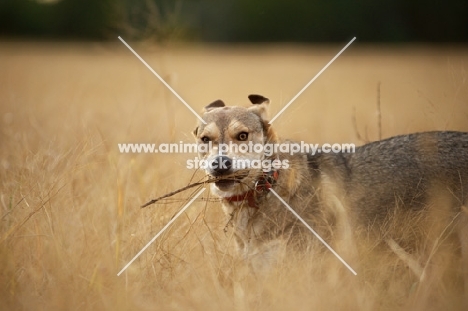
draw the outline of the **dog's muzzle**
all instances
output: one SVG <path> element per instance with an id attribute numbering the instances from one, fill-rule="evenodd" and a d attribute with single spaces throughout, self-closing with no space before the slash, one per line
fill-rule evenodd
<path id="1" fill-rule="evenodd" d="M 225 191 L 229 190 L 234 184 L 239 182 L 248 175 L 248 172 L 243 172 L 240 174 L 235 168 L 233 164 L 233 160 L 226 156 L 217 156 L 213 159 L 209 161 L 208 173 L 214 177 L 218 177 L 220 179 L 215 182 L 215 184 L 220 190 Z"/>
<path id="2" fill-rule="evenodd" d="M 210 164 L 210 174 L 214 176 L 215 177 L 219 177 L 231 174 L 232 172 L 232 161 L 229 157 L 225 156 L 218 156 L 212 160 Z"/>

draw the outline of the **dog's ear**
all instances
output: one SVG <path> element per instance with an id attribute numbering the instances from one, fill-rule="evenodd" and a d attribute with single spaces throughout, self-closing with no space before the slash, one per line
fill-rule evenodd
<path id="1" fill-rule="evenodd" d="M 248 96 L 249 99 L 254 105 L 247 109 L 251 111 L 260 116 L 261 119 L 265 121 L 268 119 L 268 107 L 270 102 L 269 99 L 262 96 L 253 94 Z"/>
<path id="2" fill-rule="evenodd" d="M 225 103 L 221 100 L 217 100 L 208 105 L 204 108 L 204 112 L 208 112 L 216 108 L 225 107 Z"/>
<path id="3" fill-rule="evenodd" d="M 248 97 L 252 104 L 258 104 L 269 103 L 269 99 L 264 97 L 265 96 L 254 94 L 250 95 Z"/>
<path id="4" fill-rule="evenodd" d="M 197 137 L 198 127 L 199 126 L 197 126 L 192 133 L 195 138 Z"/>

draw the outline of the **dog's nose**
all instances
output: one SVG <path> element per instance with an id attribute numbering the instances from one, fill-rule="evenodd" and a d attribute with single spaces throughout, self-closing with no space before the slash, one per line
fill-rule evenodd
<path id="1" fill-rule="evenodd" d="M 232 166 L 232 161 L 229 157 L 225 156 L 218 156 L 212 161 L 211 166 L 212 170 L 215 174 L 213 175 L 223 175 L 227 173 L 231 170 Z"/>

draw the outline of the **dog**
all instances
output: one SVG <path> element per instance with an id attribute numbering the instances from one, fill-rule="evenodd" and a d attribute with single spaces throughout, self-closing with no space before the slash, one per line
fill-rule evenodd
<path id="1" fill-rule="evenodd" d="M 344 238 L 351 232 L 360 239 L 371 238 L 380 241 L 390 241 L 408 252 L 422 246 L 421 241 L 431 235 L 435 239 L 451 225 L 450 230 L 456 232 L 464 269 L 464 283 L 468 283 L 468 133 L 449 131 L 425 132 L 392 137 L 384 140 L 372 142 L 356 148 L 354 152 L 322 153 L 300 153 L 274 152 L 270 154 L 248 150 L 249 145 L 285 144 L 291 146 L 294 142 L 280 140 L 269 123 L 268 112 L 269 99 L 259 95 L 249 95 L 251 107 L 226 106 L 223 101 L 217 100 L 205 107 L 202 117 L 206 124 L 200 122 L 193 133 L 199 145 L 212 145 L 210 149 L 198 154 L 210 164 L 205 169 L 207 174 L 218 179 L 211 186 L 211 192 L 220 199 L 229 224 L 233 227 L 233 231 L 239 255 L 249 261 L 254 269 L 259 269 L 285 252 L 290 247 L 297 249 L 307 249 L 315 239 L 298 220 L 270 190 L 274 191 L 326 240 L 339 237 L 339 231 Z M 271 163 L 266 167 L 255 167 L 244 165 L 235 165 L 239 160 L 260 163 Z M 417 234 L 415 227 L 423 223 L 431 230 Z M 240 146 L 244 147 L 244 152 L 239 152 Z M 468 284 L 465 289 L 468 297 Z"/>

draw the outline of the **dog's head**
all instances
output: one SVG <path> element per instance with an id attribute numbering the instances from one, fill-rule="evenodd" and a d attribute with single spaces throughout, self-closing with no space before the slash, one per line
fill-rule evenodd
<path id="1" fill-rule="evenodd" d="M 253 187 L 257 179 L 262 173 L 262 168 L 251 163 L 261 163 L 265 158 L 265 154 L 259 147 L 276 141 L 276 137 L 268 122 L 268 110 L 269 100 L 261 95 L 249 95 L 249 99 L 252 104 L 249 108 L 233 106 L 226 106 L 223 101 L 218 100 L 205 107 L 202 117 L 206 124 L 200 123 L 193 132 L 199 146 L 199 157 L 204 160 L 205 171 L 212 176 L 221 179 L 212 185 L 212 192 L 221 197 L 236 195 L 244 192 Z"/>

